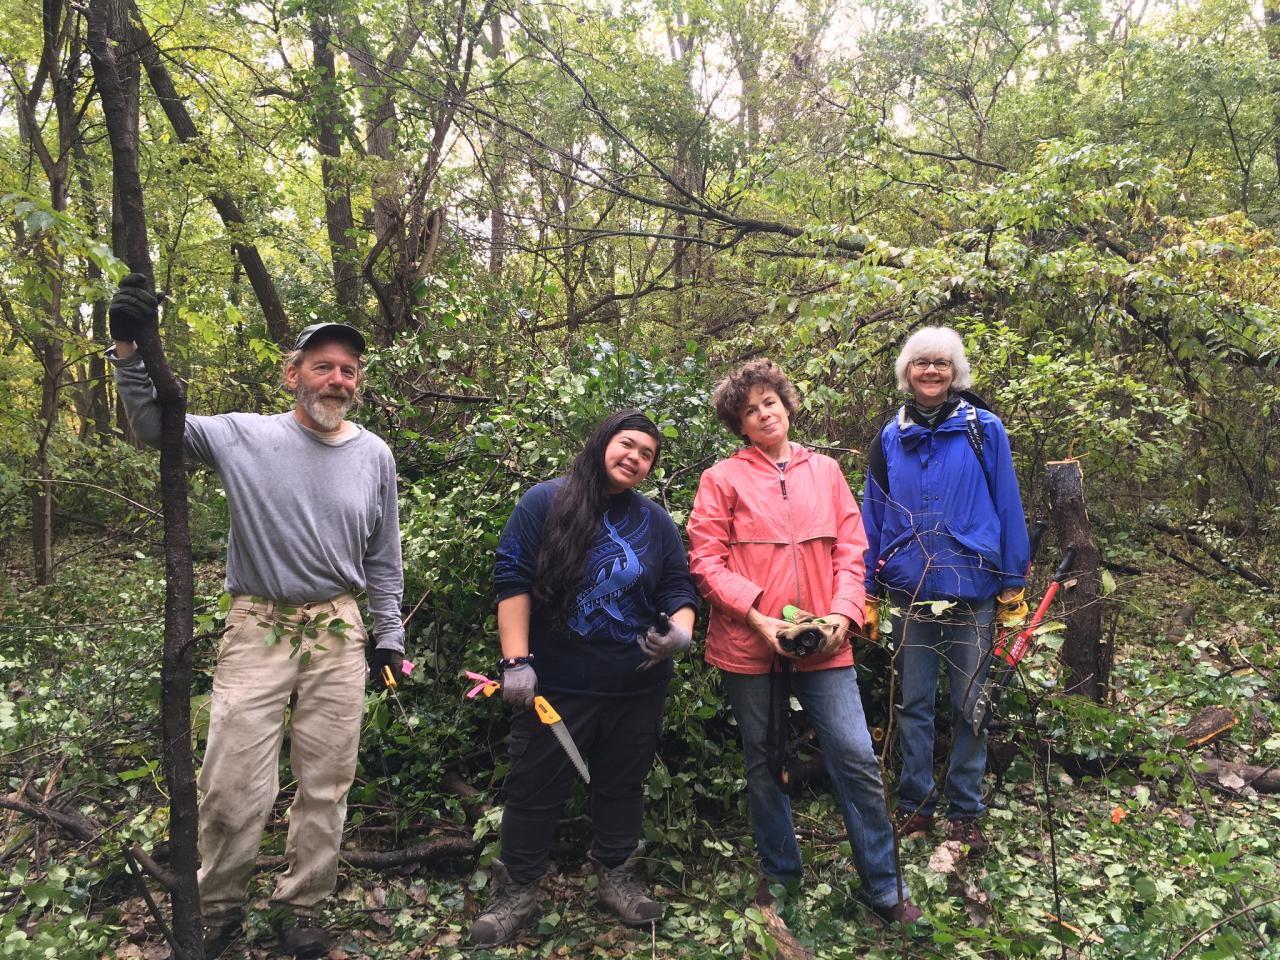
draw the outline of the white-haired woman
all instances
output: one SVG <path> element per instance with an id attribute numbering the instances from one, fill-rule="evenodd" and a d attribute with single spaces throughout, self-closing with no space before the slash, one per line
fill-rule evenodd
<path id="1" fill-rule="evenodd" d="M 976 734 L 965 720 L 982 686 L 989 664 L 994 620 L 1013 622 L 1025 615 L 1024 587 L 1030 545 L 1007 435 L 1001 420 L 961 392 L 971 384 L 970 367 L 960 336 L 949 327 L 923 327 L 907 339 L 896 361 L 897 385 L 912 396 L 882 429 L 871 449 L 863 516 L 869 545 L 865 555 L 869 612 L 874 616 L 873 596 L 885 597 L 903 613 L 895 631 L 900 700 L 895 709 L 901 765 L 897 813 L 900 834 L 931 830 L 938 799 L 934 778 L 934 706 L 941 667 L 946 665 L 953 716 L 953 740 L 944 787 L 951 838 L 967 844 L 972 855 L 988 846 L 978 823 L 984 812 L 985 734 Z"/>

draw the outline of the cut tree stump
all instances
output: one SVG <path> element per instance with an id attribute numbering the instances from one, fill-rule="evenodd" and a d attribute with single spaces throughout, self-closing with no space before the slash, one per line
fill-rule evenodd
<path id="1" fill-rule="evenodd" d="M 1110 652 L 1103 640 L 1102 621 L 1100 554 L 1093 537 L 1084 499 L 1082 466 L 1077 458 L 1047 463 L 1046 468 L 1050 515 L 1058 543 L 1064 550 L 1070 547 L 1076 550 L 1074 567 L 1064 585 L 1067 589 L 1061 594 L 1066 628 L 1060 659 L 1070 672 L 1067 682 L 1067 691 L 1087 697 L 1095 702 L 1103 702 L 1109 685 Z"/>

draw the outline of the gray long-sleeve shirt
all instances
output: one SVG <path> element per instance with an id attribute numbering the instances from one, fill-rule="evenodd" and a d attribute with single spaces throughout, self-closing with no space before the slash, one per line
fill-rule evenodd
<path id="1" fill-rule="evenodd" d="M 379 646 L 404 650 L 404 633 L 399 616 L 403 585 L 395 461 L 385 442 L 358 425 L 347 440 L 330 444 L 308 432 L 291 412 L 270 416 L 242 413 L 186 417 L 185 446 L 187 455 L 217 470 L 227 494 L 230 516 L 225 587 L 228 592 L 299 604 L 332 598 L 345 592 L 366 592 Z M 150 377 L 137 353 L 120 361 L 108 352 L 115 365 L 115 380 L 134 432 L 145 443 L 156 447 L 160 437 L 160 409 Z"/>

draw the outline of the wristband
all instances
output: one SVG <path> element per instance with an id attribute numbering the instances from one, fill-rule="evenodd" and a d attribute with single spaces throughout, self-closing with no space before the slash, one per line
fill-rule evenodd
<path id="1" fill-rule="evenodd" d="M 535 659 L 533 655 L 529 654 L 530 655 L 507 658 L 500 658 L 498 661 L 498 667 L 499 671 L 503 671 L 509 668 L 530 663 Z"/>

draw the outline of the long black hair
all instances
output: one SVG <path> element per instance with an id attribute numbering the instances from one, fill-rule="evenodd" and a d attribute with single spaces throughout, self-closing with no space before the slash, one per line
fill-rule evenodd
<path id="1" fill-rule="evenodd" d="M 582 450 L 575 459 L 556 497 L 545 523 L 535 567 L 532 596 L 535 603 L 542 606 L 558 620 L 565 616 L 568 603 L 576 594 L 584 572 L 589 550 L 596 540 L 610 497 L 604 462 L 605 449 L 615 435 L 626 430 L 640 431 L 655 439 L 655 453 L 650 469 L 657 466 L 661 450 L 661 433 L 653 422 L 639 410 L 630 408 L 615 412 L 597 424 Z"/>

